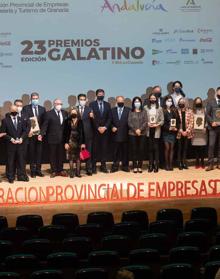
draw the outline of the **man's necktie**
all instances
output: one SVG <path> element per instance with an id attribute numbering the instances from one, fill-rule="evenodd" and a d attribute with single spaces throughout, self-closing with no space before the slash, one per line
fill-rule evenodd
<path id="1" fill-rule="evenodd" d="M 100 112 L 102 116 L 103 114 L 103 102 L 100 102 Z"/>
<path id="2" fill-rule="evenodd" d="M 83 111 L 84 113 L 83 107 L 80 107 L 80 112 L 81 118 L 83 115 Z"/>
<path id="3" fill-rule="evenodd" d="M 38 117 L 38 111 L 36 106 L 34 106 L 35 117 Z"/>
<path id="4" fill-rule="evenodd" d="M 16 130 L 17 130 L 17 118 L 15 116 L 13 119 L 13 124 Z"/>
<path id="5" fill-rule="evenodd" d="M 60 114 L 60 111 L 57 111 L 59 120 L 61 125 L 62 125 Z"/>
<path id="6" fill-rule="evenodd" d="M 119 112 L 118 117 L 119 115 L 119 121 L 121 119 L 122 113 L 122 108 L 119 108 Z"/>

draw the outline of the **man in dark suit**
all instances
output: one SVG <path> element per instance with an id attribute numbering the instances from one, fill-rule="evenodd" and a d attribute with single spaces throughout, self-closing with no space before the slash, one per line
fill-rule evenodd
<path id="1" fill-rule="evenodd" d="M 63 110 L 62 109 L 62 101 L 59 99 L 55 99 L 53 103 L 54 107 L 51 111 L 46 112 L 44 121 L 41 130 L 39 138 L 39 140 L 42 140 L 42 137 L 46 135 L 47 137 L 48 144 L 49 148 L 49 155 L 51 170 L 51 178 L 52 178 L 58 175 L 66 177 L 67 176 L 66 171 L 65 173 L 63 169 L 64 153 L 64 131 L 65 121 L 67 120 L 68 116 L 67 112 Z"/>
<path id="2" fill-rule="evenodd" d="M 106 158 L 108 149 L 109 131 L 110 126 L 111 122 L 111 111 L 110 104 L 104 101 L 104 99 L 105 93 L 103 89 L 99 89 L 97 90 L 96 91 L 96 100 L 90 103 L 90 108 L 91 108 L 94 115 L 93 123 L 94 125 L 94 133 L 93 166 L 93 173 L 96 173 L 96 164 L 98 160 L 98 157 L 100 157 L 101 165 L 101 169 L 100 167 L 101 172 L 108 173 L 108 171 L 106 167 Z"/>
<path id="3" fill-rule="evenodd" d="M 32 132 L 32 129 L 29 134 L 29 159 L 30 163 L 31 177 L 34 178 L 37 176 L 43 177 L 44 176 L 42 172 L 41 171 L 42 149 L 42 142 L 39 137 L 40 131 L 35 133 Z M 36 117 L 38 122 L 39 128 L 41 128 L 43 121 L 44 116 L 46 112 L 45 108 L 44 107 L 39 105 L 39 95 L 36 91 L 31 94 L 31 104 L 28 105 L 23 108 L 24 115 L 25 114 L 30 120 L 32 117 Z"/>
<path id="4" fill-rule="evenodd" d="M 122 162 L 122 170 L 126 172 L 129 172 L 128 163 L 128 117 L 130 109 L 130 108 L 124 106 L 124 97 L 119 95 L 116 99 L 117 105 L 116 107 L 112 109 L 112 129 L 114 145 L 113 162 L 112 169 L 111 167 L 111 172 L 115 172 L 118 171 L 119 167 L 120 159 Z"/>
<path id="5" fill-rule="evenodd" d="M 77 107 L 81 117 L 83 125 L 84 131 L 85 142 L 86 148 L 90 153 L 91 157 L 92 155 L 93 135 L 93 120 L 94 116 L 92 110 L 89 106 L 86 105 L 87 101 L 86 95 L 84 94 L 79 94 L 78 97 L 78 101 L 79 105 Z M 86 171 L 87 175 L 92 175 L 92 158 L 90 157 L 86 162 Z"/>
<path id="6" fill-rule="evenodd" d="M 12 105 L 10 109 L 10 113 L 6 115 L 2 122 L 1 133 L 6 133 L 5 137 L 7 144 L 7 156 L 6 173 L 9 183 L 13 183 L 15 179 L 16 172 L 17 170 L 17 177 L 18 181 L 29 181 L 29 180 L 26 174 L 24 158 L 23 154 L 24 150 L 24 142 L 28 135 L 29 131 L 25 121 L 23 118 L 18 116 L 17 106 Z"/>
<path id="7" fill-rule="evenodd" d="M 220 87 L 218 87 L 216 91 L 215 99 L 212 100 L 208 102 L 206 109 L 206 116 L 208 124 L 209 136 L 208 160 L 208 166 L 205 171 L 210 171 L 214 169 L 214 153 L 216 144 L 218 145 L 217 164 L 217 168 L 220 169 Z"/>

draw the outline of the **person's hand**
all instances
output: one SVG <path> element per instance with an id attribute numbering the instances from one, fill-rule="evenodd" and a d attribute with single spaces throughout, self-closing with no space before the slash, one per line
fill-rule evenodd
<path id="1" fill-rule="evenodd" d="M 90 118 L 94 118 L 94 113 L 92 112 L 90 112 L 89 115 Z"/>
<path id="2" fill-rule="evenodd" d="M 17 144 L 17 142 L 14 138 L 10 138 L 12 139 L 10 140 L 13 144 Z"/>
<path id="3" fill-rule="evenodd" d="M 99 127 L 98 130 L 100 134 L 102 134 L 106 131 L 106 127 Z"/>
<path id="4" fill-rule="evenodd" d="M 142 130 L 138 129 L 135 131 L 138 136 L 142 135 L 141 134 L 141 131 Z"/>
<path id="5" fill-rule="evenodd" d="M 66 143 L 64 146 L 65 150 L 69 150 L 70 147 L 69 144 Z"/>
<path id="6" fill-rule="evenodd" d="M 23 143 L 23 139 L 21 137 L 18 142 L 18 144 L 22 144 Z"/>
<path id="7" fill-rule="evenodd" d="M 32 133 L 31 129 L 28 135 L 28 137 L 32 137 L 33 135 L 33 131 Z"/>
<path id="8" fill-rule="evenodd" d="M 213 127 L 217 127 L 218 126 L 216 122 L 212 122 L 211 126 Z"/>
<path id="9" fill-rule="evenodd" d="M 185 137 L 187 136 L 187 132 L 186 131 L 182 131 L 182 136 Z"/>
<path id="10" fill-rule="evenodd" d="M 86 147 L 86 145 L 85 144 L 81 144 L 81 149 L 85 149 Z"/>
<path id="11" fill-rule="evenodd" d="M 38 135 L 38 141 L 42 141 L 43 139 L 42 135 Z"/>
<path id="12" fill-rule="evenodd" d="M 113 126 L 112 131 L 114 134 L 117 130 L 117 128 L 115 127 L 114 128 Z"/>
<path id="13" fill-rule="evenodd" d="M 6 133 L 0 133 L 0 138 L 6 135 Z"/>

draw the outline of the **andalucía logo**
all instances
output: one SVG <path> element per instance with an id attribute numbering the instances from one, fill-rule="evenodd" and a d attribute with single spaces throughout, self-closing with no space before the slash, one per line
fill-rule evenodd
<path id="1" fill-rule="evenodd" d="M 197 1 L 198 2 L 201 0 L 185 0 L 185 5 L 181 6 L 180 9 L 183 12 L 200 12 L 201 10 L 201 5 L 198 5 Z"/>
<path id="2" fill-rule="evenodd" d="M 157 0 L 114 0 L 116 1 L 110 0 L 103 0 L 103 4 L 101 7 L 101 12 L 105 12 L 105 11 L 113 13 L 128 12 L 144 12 L 153 11 L 168 12 L 168 11 L 162 3 Z"/>

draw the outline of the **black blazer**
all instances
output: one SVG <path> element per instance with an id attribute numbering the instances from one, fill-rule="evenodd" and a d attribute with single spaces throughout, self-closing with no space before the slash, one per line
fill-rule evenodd
<path id="1" fill-rule="evenodd" d="M 68 114 L 66 111 L 62 110 L 61 111 L 63 117 L 63 121 L 62 126 L 56 112 L 55 111 L 54 109 L 50 110 L 51 111 L 46 112 L 43 124 L 41 128 L 41 135 L 44 136 L 46 135 L 48 143 L 51 144 L 59 144 L 64 143 L 64 128 L 66 124 L 65 122 L 66 122 L 68 118 Z"/>
<path id="2" fill-rule="evenodd" d="M 103 100 L 104 108 L 103 115 L 100 114 L 99 106 L 97 101 L 94 101 L 89 104 L 91 105 L 89 105 L 92 110 L 94 114 L 94 116 L 93 123 L 96 130 L 100 127 L 106 127 L 107 129 L 110 128 L 111 122 L 111 108 L 109 103 L 104 101 Z"/>
<path id="3" fill-rule="evenodd" d="M 10 115 L 8 114 L 2 121 L 1 132 L 6 134 L 4 137 L 9 143 L 12 138 L 16 139 L 17 138 L 21 138 L 24 140 L 27 138 L 29 131 L 25 120 L 21 117 L 17 117 L 17 131 L 15 128 Z"/>
<path id="4" fill-rule="evenodd" d="M 113 140 L 116 142 L 124 142 L 128 141 L 128 129 L 129 131 L 128 122 L 128 117 L 130 109 L 131 108 L 125 107 L 123 108 L 123 112 L 120 120 L 119 121 L 118 114 L 118 108 L 116 107 L 112 109 L 112 127 L 116 127 L 117 129 L 117 131 L 115 133 L 111 133 L 113 134 Z"/>
<path id="5" fill-rule="evenodd" d="M 38 105 L 38 118 L 37 116 L 39 126 L 41 127 L 43 122 L 44 117 L 46 112 L 46 109 L 42 106 Z M 34 116 L 32 108 L 32 105 L 30 104 L 31 105 L 24 106 L 23 110 L 25 115 L 29 118 L 31 117 L 35 117 Z"/>
<path id="6" fill-rule="evenodd" d="M 94 138 L 93 137 L 93 122 L 92 118 L 90 118 L 89 114 L 91 114 L 89 113 L 93 111 L 92 110 L 89 106 L 85 106 L 83 114 L 81 120 L 82 118 L 82 122 L 84 131 L 85 140 L 90 139 Z M 79 105 L 77 108 L 79 109 Z"/>
<path id="7" fill-rule="evenodd" d="M 77 141 L 79 145 L 84 144 L 85 142 L 84 132 L 83 123 L 81 119 L 79 119 L 77 123 L 76 130 L 78 135 L 77 136 Z M 65 143 L 69 143 L 70 138 L 71 134 L 72 127 L 71 126 L 71 120 L 72 119 L 68 118 L 65 123 L 64 134 L 64 141 Z"/>
<path id="8" fill-rule="evenodd" d="M 219 108 L 220 109 L 219 105 L 217 103 L 216 99 L 212 99 L 214 100 L 209 101 L 206 107 L 206 117 L 208 125 L 208 129 L 210 130 L 214 128 L 211 125 L 213 121 L 214 123 L 215 118 L 214 120 L 214 115 L 215 109 Z"/>
<path id="9" fill-rule="evenodd" d="M 180 121 L 181 123 L 180 119 L 179 114 L 177 110 L 178 109 L 173 109 L 175 110 L 171 110 L 171 114 L 166 110 L 164 110 L 164 123 L 162 127 L 162 129 L 164 132 L 173 133 L 177 133 L 177 131 L 172 131 L 168 130 L 170 129 L 170 124 L 171 118 L 175 118 L 176 120 L 176 127 L 178 131 L 180 127 Z"/>

